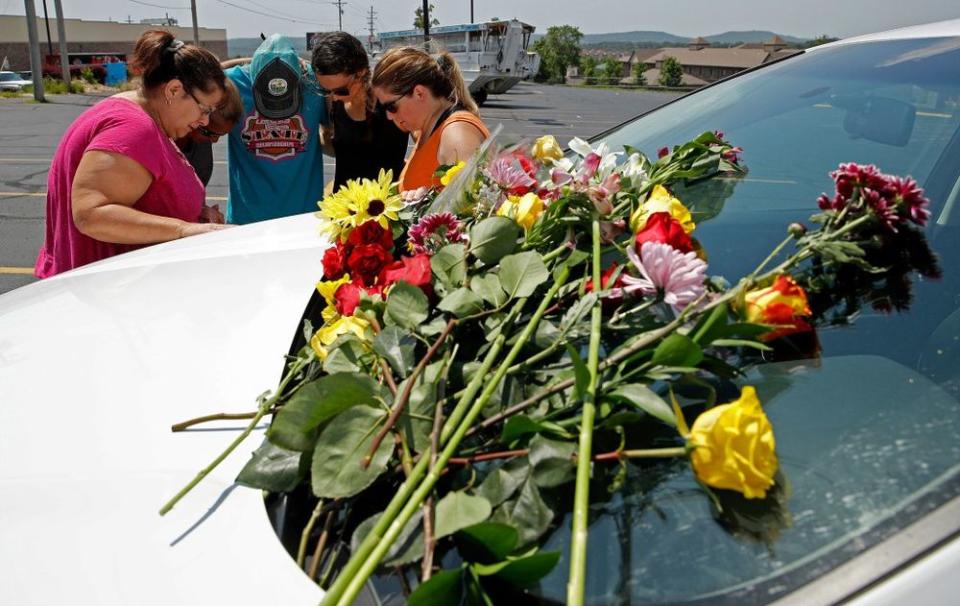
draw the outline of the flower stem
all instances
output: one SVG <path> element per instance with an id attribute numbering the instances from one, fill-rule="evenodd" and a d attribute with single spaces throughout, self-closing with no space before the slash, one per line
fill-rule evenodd
<path id="1" fill-rule="evenodd" d="M 589 381 L 585 389 L 578 449 L 570 551 L 570 569 L 567 588 L 567 604 L 571 606 L 582 606 L 584 601 L 588 529 L 589 495 L 593 429 L 599 376 L 599 358 L 601 323 L 601 302 L 598 297 L 594 302 L 591 312 L 591 331 L 588 351 L 587 368 L 589 375 Z M 599 292 L 601 283 L 600 246 L 600 232 L 599 219 L 595 216 L 592 222 L 593 249 L 592 260 L 593 284 L 594 292 Z"/>
<path id="2" fill-rule="evenodd" d="M 500 364 L 496 373 L 489 381 L 485 381 L 485 387 L 479 398 L 473 401 L 447 442 L 437 461 L 409 499 L 398 514 L 392 521 L 381 539 L 374 538 L 375 546 L 367 552 L 361 546 L 325 596 L 323 603 L 347 605 L 352 603 L 411 517 L 430 493 L 443 472 L 450 458 L 459 446 L 467 431 L 488 401 L 521 350 L 532 337 L 547 308 L 569 276 L 569 269 L 565 267 L 560 270 L 552 286 L 504 359 Z M 507 337 L 504 330 L 494 342 L 504 343 Z M 526 299 L 520 299 L 514 309 L 517 313 Z M 364 541 L 365 545 L 374 533 L 372 531 Z M 351 566 L 354 560 L 359 560 L 359 566 Z M 421 457 L 421 462 L 427 462 L 429 457 Z M 355 574 L 349 573 L 348 569 L 357 570 Z M 477 374 L 482 379 L 485 374 L 481 372 Z M 388 517 L 386 511 L 381 519 Z"/>
<path id="3" fill-rule="evenodd" d="M 314 526 L 320 515 L 323 508 L 323 499 L 319 499 L 317 504 L 302 532 L 298 548 L 297 559 L 297 563 L 298 567 L 303 568 L 305 562 L 307 545 Z"/>
<path id="4" fill-rule="evenodd" d="M 173 497 L 161 507 L 158 513 L 162 516 L 169 512 L 178 502 L 235 450 L 238 445 L 250 434 L 264 416 L 271 411 L 274 405 L 284 393 L 286 387 L 293 378 L 310 361 L 298 359 L 283 379 L 276 392 L 270 397 L 261 402 L 257 413 L 239 436 L 217 457 L 209 465 L 203 469 L 185 486 Z"/>

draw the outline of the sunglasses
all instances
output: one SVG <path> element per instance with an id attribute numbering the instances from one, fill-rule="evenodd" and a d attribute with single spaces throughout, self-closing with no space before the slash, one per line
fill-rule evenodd
<path id="1" fill-rule="evenodd" d="M 188 91 L 188 94 L 194 101 L 203 114 L 208 117 L 217 110 L 217 108 L 208 106 L 200 102 L 197 98 L 192 92 Z"/>
<path id="2" fill-rule="evenodd" d="M 321 86 L 319 88 L 321 94 L 332 96 L 345 97 L 351 95 L 350 90 L 355 80 L 355 76 L 351 76 L 351 80 L 349 84 L 339 87 L 331 89 L 326 89 Z"/>
<path id="3" fill-rule="evenodd" d="M 225 133 L 221 133 L 211 130 L 204 126 L 197 126 L 196 131 L 205 137 L 212 138 L 219 138 L 227 136 L 229 132 Z"/>
<path id="4" fill-rule="evenodd" d="M 404 93 L 392 100 L 388 102 L 384 103 L 378 103 L 378 109 L 384 113 L 397 113 L 398 109 L 398 105 L 399 101 L 406 97 L 410 93 L 408 92 Z"/>

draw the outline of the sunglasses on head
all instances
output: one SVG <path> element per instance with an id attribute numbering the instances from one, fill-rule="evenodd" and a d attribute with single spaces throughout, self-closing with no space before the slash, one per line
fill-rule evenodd
<path id="1" fill-rule="evenodd" d="M 227 136 L 230 133 L 221 133 L 211 130 L 205 126 L 197 126 L 196 130 L 202 135 L 209 138 L 218 138 Z"/>

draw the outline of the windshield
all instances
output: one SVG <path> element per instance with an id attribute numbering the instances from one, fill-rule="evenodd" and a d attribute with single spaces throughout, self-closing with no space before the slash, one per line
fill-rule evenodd
<path id="1" fill-rule="evenodd" d="M 4 72 L 0 74 L 0 81 L 8 81 L 21 80 L 17 74 L 10 72 Z"/>
<path id="2" fill-rule="evenodd" d="M 588 583 L 591 604 L 705 603 L 766 603 L 810 581 L 921 516 L 960 491 L 960 277 L 956 202 L 960 189 L 960 38 L 861 43 L 817 50 L 705 89 L 626 125 L 602 138 L 615 150 L 627 144 L 655 158 L 659 148 L 688 140 L 706 130 L 721 130 L 732 144 L 741 146 L 748 175 L 741 180 L 711 180 L 676 193 L 695 212 L 698 238 L 709 255 L 711 273 L 734 278 L 747 274 L 785 235 L 785 225 L 817 213 L 816 196 L 833 188 L 828 173 L 842 162 L 874 163 L 885 173 L 913 176 L 926 190 L 933 214 L 924 234 L 937 258 L 898 277 L 856 292 L 835 284 L 836 301 L 820 302 L 832 319 L 818 328 L 820 351 L 797 360 L 759 365 L 745 381 L 756 385 L 775 429 L 786 489 L 762 507 L 748 502 L 728 504 L 720 515 L 695 484 L 688 467 L 681 462 L 630 466 L 625 489 L 592 509 Z M 562 603 L 568 563 L 565 559 L 540 583 L 540 596 Z M 569 518 L 562 520 L 544 549 L 566 549 Z"/>

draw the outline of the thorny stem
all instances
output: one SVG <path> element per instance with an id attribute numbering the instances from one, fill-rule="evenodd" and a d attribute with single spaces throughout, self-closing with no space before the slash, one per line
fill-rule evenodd
<path id="1" fill-rule="evenodd" d="M 310 535 L 317 520 L 320 516 L 323 508 L 323 499 L 319 499 L 310 517 L 301 534 L 297 556 L 297 566 L 303 569 L 305 560 L 307 545 Z"/>
<path id="2" fill-rule="evenodd" d="M 616 450 L 597 454 L 592 456 L 593 462 L 639 458 L 661 458 L 683 456 L 687 454 L 687 447 L 671 447 L 667 448 L 624 450 Z M 467 457 L 451 457 L 447 463 L 451 465 L 470 465 L 481 462 L 529 455 L 529 449 L 510 450 L 484 453 Z M 573 454 L 573 462 L 576 462 L 577 453 Z"/>
<path id="3" fill-rule="evenodd" d="M 361 462 L 361 468 L 366 469 L 387 433 L 394 427 L 409 400 L 410 395 L 418 377 L 457 324 L 457 319 L 451 319 L 448 323 L 405 382 L 403 391 L 397 400 L 386 422 L 375 437 L 367 454 Z"/>
<path id="4" fill-rule="evenodd" d="M 235 450 L 238 445 L 250 434 L 264 416 L 273 409 L 274 404 L 280 399 L 290 381 L 305 365 L 309 364 L 309 360 L 298 359 L 282 380 L 276 392 L 270 397 L 264 400 L 260 405 L 257 413 L 252 419 L 248 425 L 227 448 L 206 467 L 201 470 L 198 474 L 158 511 L 161 516 L 167 513 L 189 492 Z"/>
<path id="5" fill-rule="evenodd" d="M 327 514 L 322 532 L 319 538 L 313 554 L 310 568 L 308 575 L 311 580 L 315 580 L 324 549 L 328 540 L 335 515 L 335 510 L 331 510 Z"/>
<path id="6" fill-rule="evenodd" d="M 246 413 L 219 413 L 207 415 L 191 419 L 172 425 L 171 432 L 182 432 L 194 425 L 220 420 L 239 420 L 250 419 L 256 416 L 258 412 L 250 412 Z M 270 413 L 277 412 L 275 407 L 268 412 Z"/>
<path id="7" fill-rule="evenodd" d="M 446 374 L 449 368 L 451 354 L 448 350 L 444 356 L 442 372 L 439 378 L 432 430 L 430 436 L 431 441 L 430 458 L 431 467 L 436 465 L 437 454 L 439 450 L 439 442 L 443 418 L 443 402 L 446 385 Z M 425 552 L 422 564 L 421 582 L 426 582 L 432 576 L 433 558 L 437 539 L 434 535 L 434 510 L 433 505 L 434 497 L 431 493 L 424 506 L 423 519 Z"/>
<path id="8" fill-rule="evenodd" d="M 397 386 L 393 374 L 388 362 L 382 358 L 379 358 L 379 364 L 385 381 L 392 395 L 396 398 L 397 392 Z M 382 329 L 377 320 L 375 314 L 364 314 L 372 329 L 375 335 L 379 335 L 381 333 Z"/>

